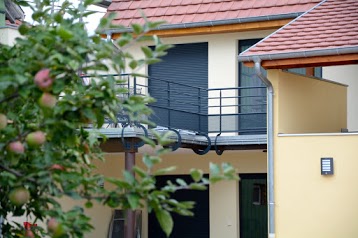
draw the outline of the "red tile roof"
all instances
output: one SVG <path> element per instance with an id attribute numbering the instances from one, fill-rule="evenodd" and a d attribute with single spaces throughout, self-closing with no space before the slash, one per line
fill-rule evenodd
<path id="1" fill-rule="evenodd" d="M 333 52 L 331 55 L 353 53 L 358 53 L 358 0 L 327 0 L 319 4 L 313 9 L 302 15 L 252 47 L 240 54 L 239 59 L 245 61 L 252 60 L 253 55 L 265 60 L 276 59 L 301 58 L 310 56 L 309 52 L 316 52 L 314 56 L 319 56 L 330 55 L 329 51 Z M 322 55 L 317 55 L 320 51 Z"/>
<path id="2" fill-rule="evenodd" d="M 138 9 L 142 9 L 147 18 L 152 21 L 161 20 L 165 20 L 167 25 L 186 24 L 204 22 L 214 22 L 227 20 L 263 17 L 268 17 L 259 20 L 270 20 L 269 16 L 273 16 L 289 14 L 301 14 L 314 6 L 322 0 L 113 0 L 107 11 L 109 13 L 114 12 L 117 14 L 114 23 L 128 26 L 132 23 L 143 23 L 143 20 Z M 254 22 L 259 19 L 253 19 Z M 294 16 L 290 15 L 291 19 Z"/>

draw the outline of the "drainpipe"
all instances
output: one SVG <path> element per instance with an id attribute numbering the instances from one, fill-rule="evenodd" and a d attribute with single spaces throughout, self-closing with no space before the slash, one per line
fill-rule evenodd
<path id="1" fill-rule="evenodd" d="M 0 27 L 1 27 L 5 26 L 6 12 L 5 4 L 5 0 L 0 0 Z"/>
<path id="2" fill-rule="evenodd" d="M 261 68 L 261 59 L 255 56 L 254 60 L 256 73 L 257 75 L 267 87 L 267 121 L 268 119 L 267 126 L 267 141 L 268 163 L 268 170 L 267 174 L 268 186 L 268 228 L 269 238 L 275 238 L 275 217 L 274 186 L 274 164 L 273 143 L 274 135 L 273 120 L 273 98 L 274 92 L 273 87 L 271 83 L 266 76 L 262 73 Z"/>

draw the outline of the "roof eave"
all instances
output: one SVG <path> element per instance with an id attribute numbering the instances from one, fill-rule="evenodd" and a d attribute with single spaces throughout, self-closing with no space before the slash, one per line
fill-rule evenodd
<path id="1" fill-rule="evenodd" d="M 271 61 L 275 60 L 292 59 L 305 58 L 321 56 L 338 56 L 350 54 L 358 54 L 358 46 L 354 46 L 350 47 L 345 47 L 329 49 L 316 50 L 308 51 L 293 52 L 279 53 L 272 54 L 252 55 L 247 56 L 239 55 L 237 59 L 241 62 L 252 62 L 256 59 L 254 58 L 258 58 L 262 61 Z"/>
<path id="2" fill-rule="evenodd" d="M 193 28 L 204 27 L 216 26 L 225 25 L 238 24 L 256 22 L 270 21 L 279 20 L 292 19 L 297 17 L 303 13 L 304 12 L 300 12 L 296 13 L 282 14 L 275 15 L 263 16 L 253 17 L 241 18 L 221 20 L 210 21 L 198 22 L 183 23 L 175 24 L 164 24 L 153 30 L 158 30 L 158 31 L 162 30 L 181 29 Z M 112 34 L 130 32 L 132 28 L 126 27 L 128 28 L 123 28 L 107 29 L 103 30 L 103 34 Z"/>

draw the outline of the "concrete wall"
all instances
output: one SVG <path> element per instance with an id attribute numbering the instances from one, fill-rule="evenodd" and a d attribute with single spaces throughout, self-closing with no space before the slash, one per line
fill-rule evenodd
<path id="1" fill-rule="evenodd" d="M 358 143 L 358 135 L 347 134 L 333 135 L 326 135 L 322 134 L 321 136 L 309 136 L 311 135 L 277 137 L 275 141 L 275 194 L 276 202 L 275 206 L 276 216 L 276 238 L 314 238 L 318 237 L 333 238 L 341 237 L 350 238 L 358 237 L 358 228 L 357 224 L 358 216 L 358 192 L 357 187 L 358 175 L 357 171 L 358 166 L 357 153 L 355 149 Z M 320 159 L 323 157 L 333 157 L 334 163 L 334 175 L 321 175 L 320 168 Z"/>
<path id="2" fill-rule="evenodd" d="M 342 128 L 346 128 L 347 121 L 346 116 L 347 112 L 346 99 L 347 91 L 346 86 L 328 81 L 299 75 L 279 70 L 268 70 L 268 78 L 273 82 L 275 93 L 275 128 L 277 128 L 277 133 L 312 133 L 335 132 L 340 132 Z"/>
<path id="3" fill-rule="evenodd" d="M 329 79 L 334 81 L 348 85 L 348 98 L 347 96 L 348 102 L 347 108 L 348 122 L 348 127 L 349 131 L 358 131 L 358 109 L 357 105 L 358 99 L 358 65 L 347 65 L 343 66 L 339 66 L 323 67 L 323 78 Z"/>
<path id="4" fill-rule="evenodd" d="M 4 28 L 0 28 L 0 44 L 11 45 L 13 45 L 15 43 L 15 39 L 18 37 L 20 37 L 20 35 L 17 29 L 10 27 L 6 27 Z"/>
<path id="5" fill-rule="evenodd" d="M 177 170 L 171 174 L 188 174 L 191 168 L 197 168 L 202 169 L 205 173 L 209 173 L 209 162 L 219 163 L 228 162 L 236 167 L 238 173 L 266 173 L 266 154 L 262 150 L 254 151 L 225 151 L 222 156 L 215 155 L 215 152 L 210 152 L 204 156 L 195 155 L 191 150 L 181 149 L 177 152 L 171 153 L 163 157 L 163 162 L 155 169 L 170 166 L 177 165 Z M 210 238 L 237 238 L 239 233 L 239 196 L 238 181 L 227 181 L 212 185 L 209 192 L 210 202 Z M 96 230 L 85 237 L 90 238 L 106 237 L 112 214 L 112 210 L 99 205 L 97 205 L 85 212 L 92 217 L 92 223 Z M 124 154 L 106 154 L 106 162 L 98 164 L 98 172 L 108 176 L 120 177 L 124 167 Z M 148 224 L 148 217 L 144 208 L 142 225 L 143 231 L 143 238 L 147 238 Z M 76 204 L 68 200 L 64 200 L 65 210 Z M 143 167 L 141 160 L 143 153 L 137 153 L 137 165 Z M 151 152 L 146 147 L 145 152 Z M 108 188 L 108 183 L 104 185 Z"/>

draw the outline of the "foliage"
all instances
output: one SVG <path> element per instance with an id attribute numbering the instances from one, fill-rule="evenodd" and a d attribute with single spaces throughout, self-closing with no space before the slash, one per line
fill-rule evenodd
<path id="1" fill-rule="evenodd" d="M 60 7 L 52 13 L 50 0 L 35 0 L 32 6 L 34 25 L 24 24 L 18 29 L 22 36 L 18 38 L 14 46 L 0 45 L 0 215 L 6 220 L 2 225 L 3 237 L 42 237 L 48 235 L 55 237 L 83 237 L 85 233 L 93 229 L 82 207 L 78 206 L 64 212 L 59 201 L 63 197 L 86 201 L 85 207 L 90 208 L 95 202 L 112 207 L 120 207 L 124 209 L 136 209 L 146 206 L 155 213 L 165 233 L 169 235 L 173 226 L 170 212 L 174 212 L 184 215 L 192 215 L 193 202 L 179 202 L 169 197 L 176 191 L 184 189 L 205 189 L 206 184 L 224 179 L 236 179 L 235 170 L 227 164 L 220 166 L 211 164 L 212 177 L 205 179 L 202 171 L 193 169 L 191 173 L 194 182 L 188 184 L 180 179 L 162 188 L 155 188 L 156 176 L 172 172 L 173 167 L 157 170 L 152 169 L 160 162 L 160 157 L 167 149 L 158 150 L 155 156 L 145 155 L 143 161 L 147 168 L 134 167 L 135 177 L 128 171 L 124 171 L 123 178 L 105 178 L 95 173 L 94 160 L 104 160 L 100 148 L 101 135 L 85 128 L 90 124 L 95 128 L 102 128 L 106 117 L 114 120 L 119 108 L 127 110 L 134 120 L 140 118 L 138 114 L 149 114 L 150 110 L 145 106 L 151 99 L 147 97 L 132 97 L 123 102 L 117 98 L 118 93 L 124 93 L 123 89 L 116 89 L 115 85 L 121 82 L 110 76 L 100 78 L 100 74 L 111 72 L 121 73 L 127 64 L 134 72 L 144 65 L 157 62 L 170 46 L 165 45 L 155 36 L 147 36 L 146 33 L 160 24 L 147 22 L 143 25 L 132 24 L 132 33 L 124 33 L 113 43 L 102 39 L 99 34 L 89 36 L 83 23 L 80 19 L 93 13 L 85 10 L 95 0 L 86 0 L 76 8 L 68 1 L 64 1 Z M 22 216 L 30 217 L 36 222 L 48 222 L 46 227 L 35 227 L 33 232 L 24 231 L 21 224 L 9 221 L 11 216 L 17 217 Z M 126 50 L 135 42 L 151 40 L 157 46 L 153 50 L 148 47 L 142 47 L 145 58 L 137 60 Z M 156 143 L 163 144 L 168 143 L 168 135 L 153 134 L 157 137 L 155 141 L 143 138 L 154 149 Z M 98 186 L 98 181 L 103 179 L 115 186 L 112 191 Z M 111 27 L 112 15 L 101 21 L 100 29 Z M 92 79 L 90 84 L 83 84 L 82 73 Z M 27 1 L 18 1 L 19 4 L 28 5 Z"/>

